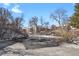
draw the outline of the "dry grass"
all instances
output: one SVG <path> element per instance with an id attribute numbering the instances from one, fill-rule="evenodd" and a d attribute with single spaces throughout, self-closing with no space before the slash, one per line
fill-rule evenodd
<path id="1" fill-rule="evenodd" d="M 67 42 L 73 42 L 73 38 L 76 38 L 77 36 L 77 34 L 73 33 L 75 32 L 64 30 L 66 29 L 58 29 L 54 31 L 57 36 L 61 36 L 63 38 L 62 41 Z"/>

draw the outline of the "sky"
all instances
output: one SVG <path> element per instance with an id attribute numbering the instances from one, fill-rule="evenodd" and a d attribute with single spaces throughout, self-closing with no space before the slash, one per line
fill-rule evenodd
<path id="1" fill-rule="evenodd" d="M 29 20 L 32 18 L 30 17 L 37 16 L 39 20 L 41 16 L 42 16 L 45 22 L 49 22 L 50 24 L 48 25 L 56 24 L 54 25 L 58 25 L 56 21 L 54 21 L 51 19 L 50 18 L 50 14 L 56 10 L 57 9 L 61 9 L 61 8 L 66 10 L 67 11 L 67 15 L 70 16 L 74 13 L 74 4 L 70 3 L 12 3 L 14 4 L 10 3 L 1 3 L 0 6 L 1 7 L 7 8 L 11 13 L 12 11 L 12 15 L 15 17 L 21 16 L 23 13 L 24 21 L 23 23 L 24 27 L 28 27 Z M 40 21 L 37 22 L 40 24 Z"/>

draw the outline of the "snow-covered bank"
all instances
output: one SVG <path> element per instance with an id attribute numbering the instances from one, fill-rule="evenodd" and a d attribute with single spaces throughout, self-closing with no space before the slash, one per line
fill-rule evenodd
<path id="1" fill-rule="evenodd" d="M 23 45 L 22 43 L 17 43 L 15 44 L 14 44 L 5 48 L 2 50 L 0 50 L 0 55 L 3 56 L 79 56 L 79 45 L 72 44 L 64 43 L 61 45 L 57 47 L 47 47 L 43 48 L 31 49 L 26 50 Z"/>

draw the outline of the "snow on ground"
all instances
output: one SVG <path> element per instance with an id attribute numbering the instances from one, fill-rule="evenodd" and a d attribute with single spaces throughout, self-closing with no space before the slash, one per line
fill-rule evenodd
<path id="1" fill-rule="evenodd" d="M 47 47 L 43 48 L 31 49 L 26 50 L 24 45 L 22 44 L 24 43 L 14 43 L 16 44 L 10 45 L 1 50 L 0 51 L 0 55 L 3 56 L 79 56 L 79 45 L 72 44 L 64 43 L 57 47 Z"/>
<path id="2" fill-rule="evenodd" d="M 15 44 L 14 44 L 10 46 L 6 47 L 8 48 L 13 49 L 20 49 L 25 50 L 26 49 L 24 45 L 21 43 L 17 43 Z"/>

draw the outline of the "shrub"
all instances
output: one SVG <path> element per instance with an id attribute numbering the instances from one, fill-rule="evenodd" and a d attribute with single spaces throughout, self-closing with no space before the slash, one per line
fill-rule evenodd
<path id="1" fill-rule="evenodd" d="M 57 29 L 56 31 L 55 29 L 55 33 L 57 36 L 61 36 L 62 37 L 62 41 L 65 42 L 67 42 L 72 43 L 74 40 L 75 37 L 76 39 L 77 35 L 78 34 L 73 33 L 75 32 L 64 30 L 66 29 Z"/>

